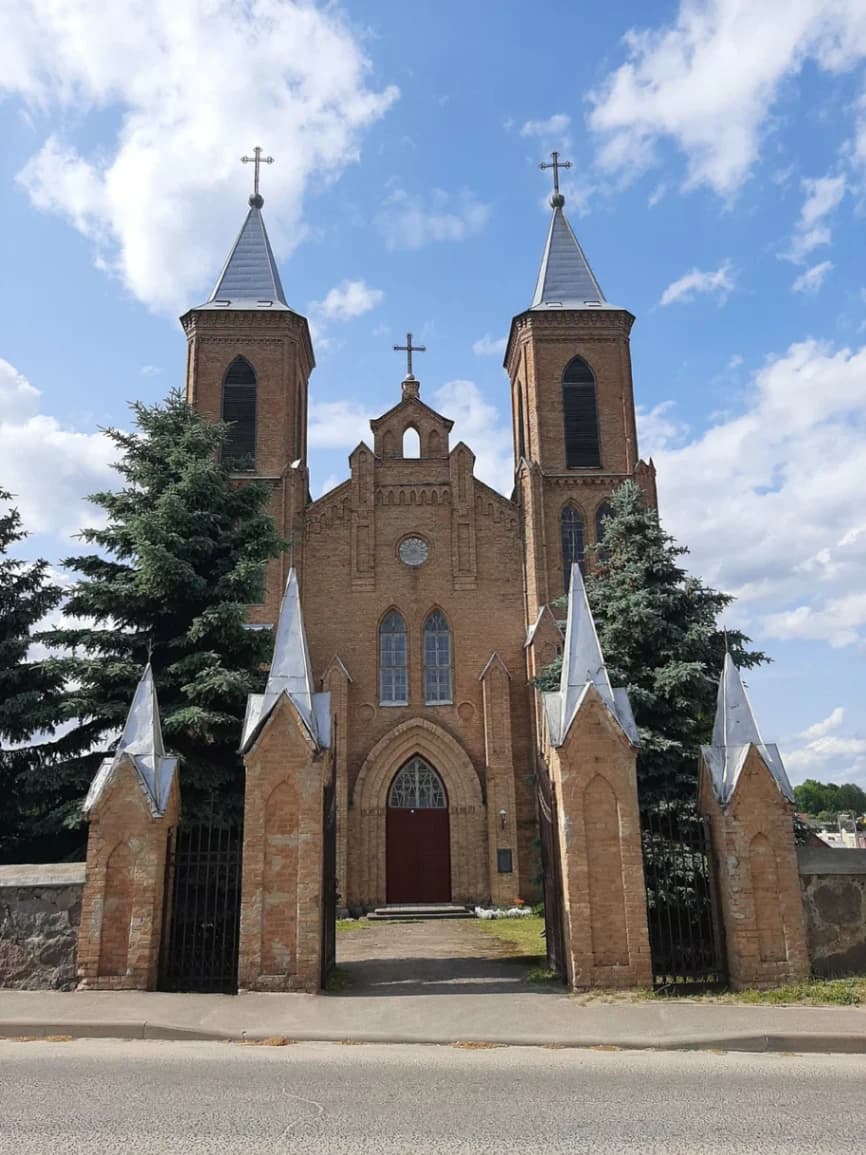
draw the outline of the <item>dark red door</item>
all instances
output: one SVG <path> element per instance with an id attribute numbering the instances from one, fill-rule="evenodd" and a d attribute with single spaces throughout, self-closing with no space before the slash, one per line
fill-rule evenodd
<path id="1" fill-rule="evenodd" d="M 387 901 L 392 904 L 421 903 L 447 903 L 451 899 L 449 828 L 449 817 L 447 808 L 429 808 L 409 809 L 389 807 L 387 811 L 386 844 Z"/>

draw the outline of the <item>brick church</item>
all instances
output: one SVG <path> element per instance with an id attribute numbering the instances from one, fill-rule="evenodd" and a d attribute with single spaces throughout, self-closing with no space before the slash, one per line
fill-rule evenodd
<path id="1" fill-rule="evenodd" d="M 510 383 L 514 446 L 514 490 L 507 498 L 475 478 L 472 446 L 451 443 L 452 421 L 426 404 L 413 370 L 411 335 L 400 394 L 349 456 L 350 478 L 314 502 L 309 495 L 307 459 L 308 382 L 315 363 L 308 321 L 288 305 L 265 229 L 257 181 L 244 224 L 209 299 L 182 316 L 188 343 L 187 397 L 199 413 L 231 424 L 224 452 L 238 485 L 254 478 L 272 487 L 271 512 L 290 549 L 267 572 L 261 604 L 249 608 L 250 627 L 274 629 L 274 652 L 264 693 L 250 696 L 240 745 L 246 773 L 243 831 L 184 828 L 176 761 L 164 748 L 152 673 L 145 669 L 116 751 L 102 762 L 84 805 L 90 825 L 77 964 L 81 986 L 102 989 L 315 991 L 326 984 L 335 962 L 335 911 L 391 904 L 510 903 L 544 896 L 547 959 L 572 988 L 644 986 L 694 966 L 697 926 L 704 945 L 700 972 L 742 986 L 800 979 L 809 970 L 792 823 L 793 794 L 776 747 L 765 745 L 731 656 L 722 671 L 712 745 L 701 749 L 698 806 L 712 839 L 688 851 L 692 884 L 673 889 L 652 874 L 686 835 L 668 824 L 664 851 L 647 875 L 636 775 L 639 736 L 625 688 L 612 687 L 580 574 L 600 541 L 611 493 L 629 479 L 656 505 L 654 470 L 638 456 L 629 344 L 632 314 L 608 302 L 565 215 L 554 152 L 552 212 L 532 300 L 512 319 L 504 361 Z M 666 903 L 685 889 L 690 896 L 684 924 L 660 918 L 649 888 Z M 532 680 L 561 651 L 560 688 L 541 694 Z M 568 593 L 564 634 L 550 608 Z"/>
<path id="2" fill-rule="evenodd" d="M 317 500 L 309 496 L 307 445 L 308 381 L 316 362 L 307 319 L 289 305 L 268 238 L 259 194 L 250 198 L 250 209 L 209 299 L 181 318 L 188 340 L 187 398 L 201 414 L 233 423 L 229 447 L 238 479 L 255 478 L 273 486 L 272 514 L 291 549 L 268 572 L 263 603 L 249 610 L 252 624 L 274 626 L 290 566 L 297 572 L 313 680 L 331 694 L 336 727 L 339 893 L 350 907 L 388 902 L 505 901 L 537 894 L 536 814 L 530 773 L 536 748 L 530 678 L 557 653 L 559 634 L 545 606 L 563 595 L 572 562 L 583 565 L 587 547 L 599 540 L 608 497 L 625 479 L 636 479 L 655 502 L 653 469 L 638 456 L 629 339 L 634 316 L 607 300 L 568 220 L 557 182 L 538 277 L 530 303 L 513 317 L 504 363 L 510 382 L 514 445 L 515 491 L 506 498 L 475 477 L 473 447 L 451 441 L 452 421 L 426 404 L 411 365 L 390 410 L 370 422 L 371 435 L 349 454 L 350 478 Z"/>

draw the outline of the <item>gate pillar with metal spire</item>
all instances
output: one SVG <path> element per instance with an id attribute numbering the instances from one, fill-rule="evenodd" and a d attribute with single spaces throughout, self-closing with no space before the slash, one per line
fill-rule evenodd
<path id="1" fill-rule="evenodd" d="M 578 565 L 572 565 L 560 690 L 544 694 L 544 728 L 542 753 L 550 772 L 558 817 L 558 854 L 561 868 L 564 948 L 568 984 L 574 989 L 590 987 L 643 987 L 652 982 L 636 773 L 637 731 L 626 691 L 611 687 Z"/>
<path id="2" fill-rule="evenodd" d="M 701 748 L 699 800 L 701 811 L 710 824 L 724 929 L 730 982 L 734 990 L 754 986 L 771 986 L 808 977 L 810 969 L 793 826 L 794 795 L 777 746 L 764 743 L 739 673 L 730 655 L 726 655 L 720 682 L 712 744 Z"/>
<path id="3" fill-rule="evenodd" d="M 86 870 L 77 959 L 79 986 L 83 989 L 154 989 L 157 982 L 164 904 L 168 834 L 178 821 L 180 807 L 176 758 L 165 754 L 152 671 L 148 664 L 139 683 L 116 752 L 102 762 L 86 798 L 83 811 L 89 822 Z"/>
<path id="4" fill-rule="evenodd" d="M 244 835 L 238 985 L 241 990 L 278 991 L 316 991 L 323 985 L 332 962 L 333 937 L 328 926 L 335 916 L 336 885 L 334 855 L 336 833 L 333 809 L 330 694 L 314 692 L 295 569 L 290 571 L 276 629 L 273 659 L 264 695 L 250 695 L 243 731 L 242 750 L 246 770 Z"/>

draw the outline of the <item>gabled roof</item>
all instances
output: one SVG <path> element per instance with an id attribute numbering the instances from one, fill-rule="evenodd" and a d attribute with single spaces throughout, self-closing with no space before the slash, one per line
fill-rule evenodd
<path id="1" fill-rule="evenodd" d="M 638 745 L 638 733 L 626 691 L 611 686 L 579 566 L 575 564 L 571 568 L 571 576 L 560 685 L 560 690 L 543 695 L 550 739 L 554 746 L 562 745 L 589 687 L 593 686 L 632 744 Z"/>
<path id="2" fill-rule="evenodd" d="M 777 745 L 764 743 L 740 674 L 729 653 L 726 653 L 720 680 L 712 741 L 712 746 L 702 746 L 702 754 L 716 798 L 723 805 L 730 801 L 751 748 L 755 748 L 785 798 L 794 802 L 793 792 Z"/>
<path id="3" fill-rule="evenodd" d="M 161 729 L 156 692 L 150 664 L 148 663 L 137 686 L 125 725 L 114 755 L 103 760 L 91 784 L 83 808 L 86 815 L 104 791 L 118 765 L 126 758 L 132 763 L 138 774 L 152 813 L 156 816 L 163 816 L 177 768 L 177 757 L 166 756 Z"/>
<path id="4" fill-rule="evenodd" d="M 275 259 L 270 244 L 261 210 L 258 206 L 252 205 L 206 305 L 197 307 L 201 309 L 265 309 L 272 310 L 288 309 Z"/>
<path id="5" fill-rule="evenodd" d="M 602 308 L 613 308 L 607 302 L 599 284 L 560 204 L 555 204 L 530 310 Z"/>
<path id="6" fill-rule="evenodd" d="M 312 740 L 321 748 L 329 745 L 330 716 L 328 707 L 330 695 L 313 693 L 313 680 L 303 620 L 296 571 L 291 568 L 276 627 L 272 662 L 264 694 L 249 695 L 241 745 L 241 752 L 247 751 L 253 743 L 282 695 L 286 695 L 295 706 Z"/>

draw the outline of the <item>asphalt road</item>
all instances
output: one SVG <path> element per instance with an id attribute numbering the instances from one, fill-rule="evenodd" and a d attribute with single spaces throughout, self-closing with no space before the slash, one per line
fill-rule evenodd
<path id="1" fill-rule="evenodd" d="M 281 1047 L 242 1046 L 234 1044 L 86 1040 L 68 1043 L 0 1041 L 0 1152 L 21 1155 L 113 1155 L 116 1151 L 137 1155 L 267 1155 L 279 1152 L 471 1155 L 581 1155 L 748 1153 L 831 1155 L 862 1150 L 866 1126 L 866 1061 L 864 1057 L 589 1051 L 512 1048 L 475 1049 L 306 1043 Z"/>

